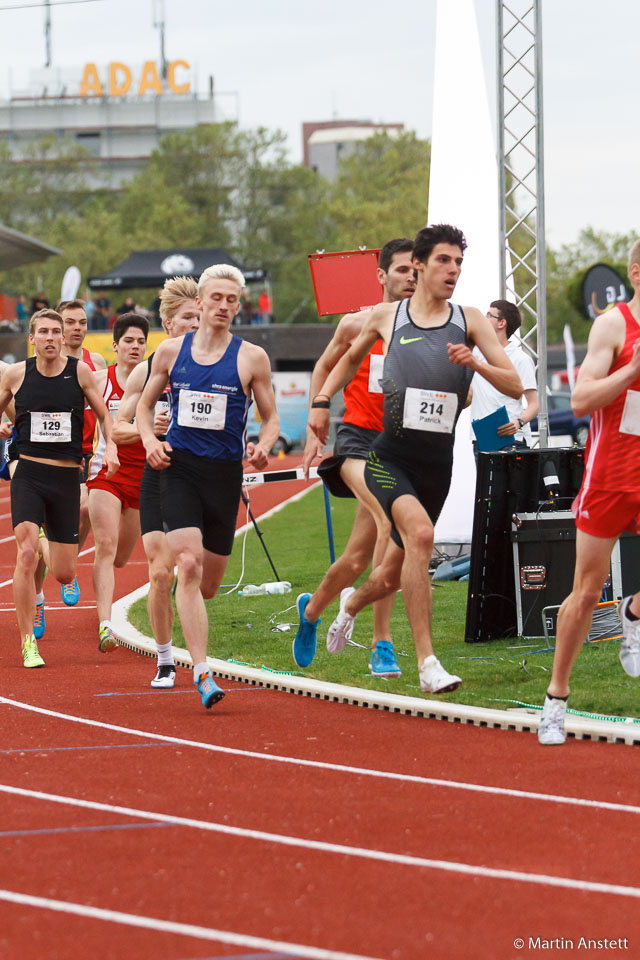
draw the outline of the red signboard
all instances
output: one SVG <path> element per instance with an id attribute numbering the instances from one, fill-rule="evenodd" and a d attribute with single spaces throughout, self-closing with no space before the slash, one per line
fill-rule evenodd
<path id="1" fill-rule="evenodd" d="M 382 288 L 377 279 L 377 270 L 379 250 L 363 249 L 365 250 L 309 254 L 309 262 L 318 312 L 322 316 L 354 312 L 382 301 Z"/>

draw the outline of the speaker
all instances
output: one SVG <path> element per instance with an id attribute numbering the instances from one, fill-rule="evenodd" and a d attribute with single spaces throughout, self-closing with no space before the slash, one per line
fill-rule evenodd
<path id="1" fill-rule="evenodd" d="M 580 488 L 584 471 L 584 448 L 571 447 L 484 453 L 479 453 L 475 497 L 465 634 L 465 642 L 481 642 L 517 635 L 518 624 L 511 536 L 512 516 L 517 513 L 551 512 L 569 509 Z"/>

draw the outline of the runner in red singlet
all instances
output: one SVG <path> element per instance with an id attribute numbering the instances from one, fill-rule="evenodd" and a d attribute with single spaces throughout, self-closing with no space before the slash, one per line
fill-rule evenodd
<path id="1" fill-rule="evenodd" d="M 333 457 L 323 462 L 319 470 L 329 491 L 339 496 L 354 495 L 359 501 L 352 531 L 344 553 L 332 565 L 314 594 L 300 594 L 297 603 L 300 622 L 293 645 L 294 660 L 301 668 L 309 665 L 315 652 L 317 623 L 324 609 L 340 594 L 342 605 L 352 592 L 352 585 L 371 563 L 376 565 L 384 552 L 390 529 L 389 522 L 364 483 L 364 466 L 372 443 L 382 429 L 383 394 L 379 384 L 383 363 L 383 341 L 379 340 L 374 345 L 352 380 L 344 390 L 345 414 L 337 433 Z M 378 279 L 382 287 L 384 302 L 393 302 L 411 296 L 416 288 L 411 257 L 413 241 L 403 238 L 389 241 L 379 253 Z M 310 398 L 314 398 L 322 383 L 360 334 L 368 312 L 364 310 L 342 318 L 330 343 L 314 367 L 310 389 Z M 390 595 L 374 604 L 374 629 L 370 667 L 372 673 L 379 677 L 399 676 L 400 672 L 390 636 L 390 620 L 394 597 Z M 323 448 L 309 429 L 302 465 L 307 473 L 311 461 Z M 334 648 L 327 642 L 330 652 L 338 653 L 342 648 Z"/>
<path id="2" fill-rule="evenodd" d="M 538 731 L 539 742 L 545 745 L 562 744 L 566 738 L 564 726 L 571 670 L 591 626 L 593 610 L 600 598 L 603 586 L 609 574 L 611 551 L 623 530 L 640 533 L 640 243 L 639 239 L 631 247 L 627 272 L 635 293 L 629 304 L 621 303 L 596 319 L 589 337 L 587 355 L 581 367 L 572 399 L 572 408 L 578 417 L 592 412 L 583 484 L 573 506 L 576 522 L 576 564 L 572 591 L 559 610 L 553 670 Z M 631 677 L 640 677 L 640 592 L 622 600 L 618 609 L 624 634 L 619 658 L 625 671 Z"/>
<path id="3" fill-rule="evenodd" d="M 93 569 L 93 583 L 99 621 L 99 648 L 102 653 L 112 650 L 117 643 L 110 621 L 114 587 L 114 566 L 120 568 L 126 564 L 140 535 L 139 504 L 139 491 L 145 460 L 145 452 L 140 442 L 128 444 L 119 448 L 120 476 L 107 477 L 103 462 L 104 438 L 98 424 L 94 433 L 93 452 L 89 466 L 89 510 L 95 545 L 95 557 Z M 115 364 L 96 374 L 97 385 L 114 420 L 130 373 L 144 358 L 149 327 L 147 319 L 134 313 L 119 316 L 113 327 L 114 347 L 117 359 Z"/>

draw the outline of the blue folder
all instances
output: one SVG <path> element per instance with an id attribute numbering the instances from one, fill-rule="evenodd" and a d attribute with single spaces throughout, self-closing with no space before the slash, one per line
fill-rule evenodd
<path id="1" fill-rule="evenodd" d="M 505 406 L 503 405 L 492 413 L 483 418 L 473 420 L 472 425 L 480 452 L 489 452 L 498 450 L 514 442 L 514 436 L 501 436 L 496 432 L 500 426 L 509 422 L 509 418 Z"/>

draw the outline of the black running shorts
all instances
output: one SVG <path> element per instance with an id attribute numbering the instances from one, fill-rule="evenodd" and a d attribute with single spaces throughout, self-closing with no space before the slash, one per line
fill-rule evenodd
<path id="1" fill-rule="evenodd" d="M 367 460 L 372 444 L 379 436 L 379 432 L 344 422 L 338 425 L 334 447 L 333 455 L 348 458 Z"/>
<path id="2" fill-rule="evenodd" d="M 451 480 L 452 465 L 440 464 L 427 469 L 422 464 L 419 470 L 387 460 L 381 460 L 375 452 L 371 451 L 365 467 L 365 481 L 369 490 L 381 505 L 392 524 L 391 537 L 398 546 L 403 547 L 402 540 L 393 522 L 392 505 L 400 496 L 410 495 L 416 498 L 426 511 L 430 519 L 435 526 L 448 494 Z"/>
<path id="3" fill-rule="evenodd" d="M 10 485 L 12 524 L 14 530 L 20 522 L 29 521 L 40 527 L 45 525 L 48 539 L 52 542 L 78 544 L 80 497 L 80 471 L 77 466 L 71 467 L 56 466 L 20 458 Z"/>
<path id="4" fill-rule="evenodd" d="M 161 471 L 155 470 L 145 463 L 140 488 L 140 495 L 139 504 L 141 532 L 143 536 L 147 533 L 159 531 L 164 532 L 161 504 Z"/>
<path id="5" fill-rule="evenodd" d="M 198 456 L 186 451 L 174 449 L 171 454 L 171 466 L 160 472 L 161 498 L 162 515 L 165 531 L 196 527 L 201 530 L 204 548 L 208 551 L 223 556 L 229 556 L 232 549 L 242 486 L 243 472 L 242 462 L 214 460 Z"/>

